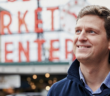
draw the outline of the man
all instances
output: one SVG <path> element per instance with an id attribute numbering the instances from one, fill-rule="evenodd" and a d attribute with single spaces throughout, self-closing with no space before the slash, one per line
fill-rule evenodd
<path id="1" fill-rule="evenodd" d="M 76 24 L 75 30 L 75 34 L 73 42 L 73 50 L 76 57 L 76 59 L 69 68 L 67 77 L 60 81 L 52 85 L 51 89 L 49 91 L 47 96 L 110 96 L 110 67 L 109 60 L 110 40 L 110 10 L 102 6 L 95 5 L 91 5 L 83 8 L 79 13 Z"/>

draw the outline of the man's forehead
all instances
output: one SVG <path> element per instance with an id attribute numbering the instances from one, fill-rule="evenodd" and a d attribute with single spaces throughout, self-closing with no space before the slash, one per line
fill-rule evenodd
<path id="1" fill-rule="evenodd" d="M 93 26 L 96 27 L 94 26 L 98 27 L 102 27 L 103 26 L 104 28 L 104 20 L 98 16 L 96 15 L 86 15 L 78 19 L 76 23 L 76 27 L 75 28 L 83 26 L 86 26 L 91 27 Z"/>

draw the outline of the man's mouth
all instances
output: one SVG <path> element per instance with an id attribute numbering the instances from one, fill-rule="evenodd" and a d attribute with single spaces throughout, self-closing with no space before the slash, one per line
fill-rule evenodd
<path id="1" fill-rule="evenodd" d="M 79 48 L 90 48 L 90 46 L 76 46 Z"/>

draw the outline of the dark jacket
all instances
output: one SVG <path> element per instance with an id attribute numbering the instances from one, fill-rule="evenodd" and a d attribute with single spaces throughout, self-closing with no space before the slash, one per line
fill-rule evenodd
<path id="1" fill-rule="evenodd" d="M 79 74 L 79 64 L 78 60 L 75 60 L 70 67 L 68 71 L 68 73 L 67 77 L 53 84 L 50 89 L 47 96 L 91 96 L 88 90 L 86 89 L 85 88 L 83 83 L 80 79 Z M 100 94 L 94 96 L 110 96 L 110 89 L 106 89 Z"/>

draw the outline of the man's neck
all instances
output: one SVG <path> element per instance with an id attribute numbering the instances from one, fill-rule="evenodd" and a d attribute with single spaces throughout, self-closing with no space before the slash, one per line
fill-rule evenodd
<path id="1" fill-rule="evenodd" d="M 103 62 L 99 63 L 101 64 L 94 64 L 96 63 L 90 64 L 84 64 L 80 63 L 80 65 L 81 71 L 84 77 L 87 84 L 92 90 L 93 92 L 97 90 L 100 86 L 102 82 L 103 82 L 110 70 L 110 65 L 107 63 L 103 64 Z"/>

